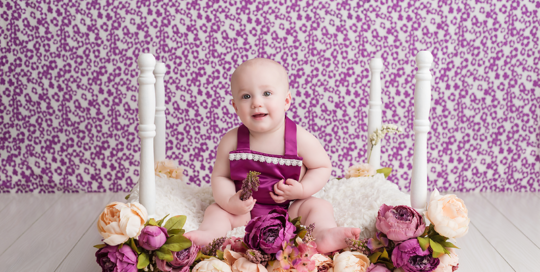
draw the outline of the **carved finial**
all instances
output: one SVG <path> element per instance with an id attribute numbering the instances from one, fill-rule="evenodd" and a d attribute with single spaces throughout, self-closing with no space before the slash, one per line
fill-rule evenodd
<path id="1" fill-rule="evenodd" d="M 155 64 L 154 75 L 161 74 L 165 74 L 166 70 L 166 68 L 165 64 L 160 61 L 157 61 L 157 62 L 156 66 Z"/>
<path id="2" fill-rule="evenodd" d="M 419 69 L 424 68 L 431 68 L 431 65 L 433 61 L 433 57 L 431 53 L 428 51 L 421 51 L 417 54 L 416 59 L 417 65 Z"/>
<path id="3" fill-rule="evenodd" d="M 156 62 L 155 58 L 152 54 L 146 53 L 141 53 L 138 58 L 138 64 L 140 69 L 143 70 L 153 70 L 156 64 Z"/>

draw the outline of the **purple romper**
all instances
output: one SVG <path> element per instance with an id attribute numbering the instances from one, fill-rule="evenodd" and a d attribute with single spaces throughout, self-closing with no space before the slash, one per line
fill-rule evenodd
<path id="1" fill-rule="evenodd" d="M 298 181 L 302 167 L 302 157 L 297 156 L 297 147 L 296 124 L 286 116 L 285 118 L 285 155 L 281 156 L 279 155 L 267 154 L 251 150 L 250 149 L 249 129 L 243 124 L 239 127 L 237 135 L 237 150 L 229 152 L 230 166 L 230 175 L 235 184 L 236 191 L 240 190 L 242 185 L 242 181 L 246 178 L 249 171 L 256 171 L 260 173 L 259 177 L 260 185 L 257 191 L 253 191 L 253 198 L 257 200 L 251 212 L 252 219 L 261 215 L 267 214 L 273 209 L 277 207 L 281 207 L 287 210 L 291 201 L 290 199 L 282 203 L 276 203 L 268 193 L 273 191 L 273 185 L 281 180 L 293 179 Z"/>

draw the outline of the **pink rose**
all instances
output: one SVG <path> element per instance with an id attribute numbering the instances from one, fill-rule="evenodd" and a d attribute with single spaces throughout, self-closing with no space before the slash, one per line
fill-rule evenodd
<path id="1" fill-rule="evenodd" d="M 366 271 L 367 272 L 391 272 L 385 265 L 380 263 L 374 264 L 372 263 L 368 268 Z"/>
<path id="2" fill-rule="evenodd" d="M 376 228 L 382 232 L 385 233 L 388 238 L 396 242 L 407 240 L 422 235 L 426 227 L 421 215 L 416 210 L 404 205 L 394 207 L 383 204 L 379 210 L 376 222 Z"/>
<path id="3" fill-rule="evenodd" d="M 227 246 L 230 245 L 231 245 L 231 250 L 237 252 L 242 253 L 246 253 L 246 251 L 247 249 L 243 246 L 242 241 L 243 243 L 243 238 L 238 238 L 233 236 L 229 238 L 222 244 L 221 249 L 223 252 Z"/>

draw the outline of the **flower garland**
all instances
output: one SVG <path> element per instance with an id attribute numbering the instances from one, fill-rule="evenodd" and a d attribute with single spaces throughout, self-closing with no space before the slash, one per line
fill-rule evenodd
<path id="1" fill-rule="evenodd" d="M 458 258 L 455 250 L 456 246 L 447 240 L 461 237 L 468 232 L 469 219 L 467 210 L 462 200 L 453 195 L 441 196 L 436 189 L 430 197 L 428 208 L 424 216 L 408 206 L 388 206 L 384 204 L 380 207 L 376 222 L 378 233 L 372 238 L 360 240 L 347 239 L 348 248 L 322 255 L 318 250 L 313 236 L 314 224 L 307 227 L 300 225 L 301 217 L 290 219 L 286 209 L 276 208 L 268 214 L 254 218 L 247 223 L 245 237 L 218 238 L 207 246 L 199 247 L 183 236 L 186 216 L 174 216 L 164 222 L 168 215 L 158 221 L 151 218 L 146 221 L 147 213 L 145 208 L 137 203 L 126 204 L 117 202 L 108 204 L 98 219 L 98 230 L 103 237 L 104 244 L 97 245 L 96 259 L 103 271 L 110 272 L 120 271 L 207 272 L 213 271 L 222 272 L 379 272 L 401 271 L 444 272 L 455 271 L 458 267 Z M 425 218 L 430 221 L 432 225 L 426 226 Z"/>

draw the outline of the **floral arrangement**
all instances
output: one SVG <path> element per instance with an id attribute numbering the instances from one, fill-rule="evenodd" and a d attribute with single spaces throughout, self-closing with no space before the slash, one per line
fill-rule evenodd
<path id="1" fill-rule="evenodd" d="M 245 237 L 224 237 L 216 239 L 207 246 L 199 247 L 183 236 L 183 226 L 186 220 L 186 216 L 173 216 L 164 223 L 167 216 L 156 222 L 152 217 L 146 222 L 147 213 L 145 208 L 137 203 L 126 204 L 117 202 L 108 204 L 98 219 L 98 230 L 104 239 L 102 244 L 97 246 L 96 258 L 103 271 L 111 272 L 115 271 L 212 272 L 386 272 L 395 271 L 450 272 L 458 269 L 458 256 L 453 248 L 457 248 L 450 240 L 461 237 L 468 232 L 469 219 L 467 210 L 462 200 L 453 195 L 441 196 L 436 189 L 430 197 L 428 209 L 423 216 L 415 210 L 407 206 L 388 206 L 384 204 L 380 207 L 376 222 L 378 233 L 372 238 L 360 240 L 347 239 L 348 247 L 339 251 L 326 254 L 318 253 L 314 235 L 314 224 L 307 227 L 300 224 L 301 217 L 290 219 L 286 210 L 281 208 L 273 209 L 269 214 L 254 218 L 247 223 Z M 426 227 L 425 219 L 432 224 Z"/>
<path id="2" fill-rule="evenodd" d="M 392 124 L 383 124 L 381 130 L 377 128 L 369 137 L 371 145 L 369 152 L 368 159 L 367 163 L 363 164 L 359 164 L 351 166 L 345 173 L 345 179 L 356 177 L 369 177 L 375 175 L 376 173 L 380 173 L 384 174 L 386 179 L 390 175 L 392 168 L 384 167 L 386 168 L 376 169 L 372 166 L 369 163 L 373 148 L 375 146 L 383 139 L 386 134 L 391 133 L 402 133 L 403 129 L 402 128 Z"/>
<path id="3" fill-rule="evenodd" d="M 457 248 L 450 240 L 464 236 L 468 231 L 469 219 L 467 210 L 462 200 L 453 195 L 441 196 L 436 189 L 431 195 L 428 208 L 425 214 L 425 219 L 430 221 L 432 225 L 426 226 L 423 216 L 413 209 L 407 206 L 388 206 L 383 204 L 379 210 L 376 222 L 378 233 L 372 238 L 361 240 L 348 240 L 349 248 L 363 253 L 368 256 L 371 264 L 367 271 L 379 272 L 402 271 L 412 272 L 419 271 L 451 272 L 458 269 L 458 256 L 453 248 Z"/>
<path id="4" fill-rule="evenodd" d="M 155 162 L 155 174 L 158 176 L 162 177 L 166 177 L 176 179 L 181 179 L 183 176 L 183 170 L 175 161 L 169 160 L 165 160 L 161 161 Z"/>

